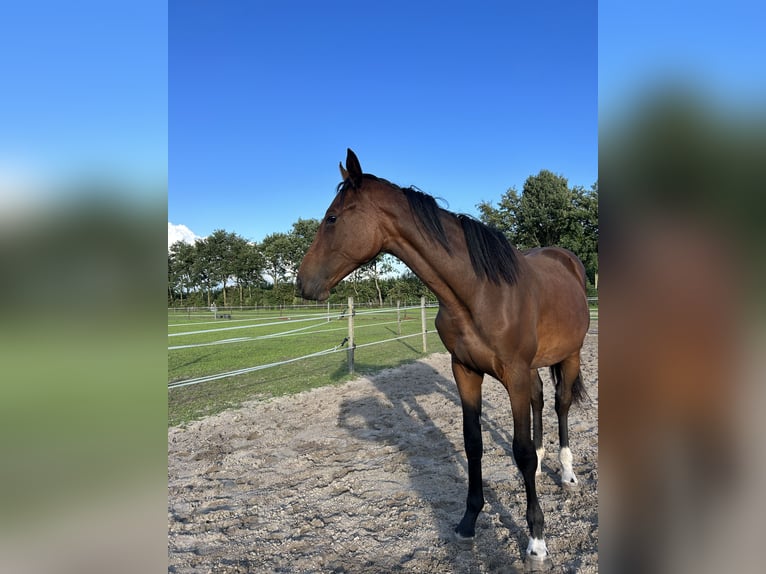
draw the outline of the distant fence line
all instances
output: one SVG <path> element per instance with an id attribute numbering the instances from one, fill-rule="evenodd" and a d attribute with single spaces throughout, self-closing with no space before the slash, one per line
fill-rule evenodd
<path id="1" fill-rule="evenodd" d="M 422 296 L 419 306 L 401 306 L 375 309 L 359 312 L 353 298 L 349 296 L 347 304 L 326 305 L 327 312 L 318 313 L 310 317 L 305 317 L 279 322 L 282 324 L 329 319 L 333 308 L 341 312 L 339 318 L 346 318 L 348 323 L 348 336 L 343 342 L 333 347 L 305 355 L 276 362 L 239 369 L 232 371 L 177 381 L 168 384 L 169 389 L 178 388 L 231 377 L 334 353 L 346 350 L 349 372 L 353 375 L 355 367 L 355 349 L 421 336 L 423 353 L 428 353 L 427 335 L 436 331 L 427 329 L 426 308 L 436 307 L 439 303 L 429 302 Z M 354 341 L 355 334 L 354 317 L 358 315 L 367 315 L 397 311 L 397 323 L 401 321 L 400 312 L 418 308 L 421 310 L 421 328 L 420 332 L 357 345 Z M 274 323 L 226 327 L 179 333 L 172 333 L 167 336 L 193 335 L 210 332 L 224 331 L 274 325 Z M 284 336 L 303 329 L 301 328 L 262 336 L 243 338 L 242 340 L 256 340 Z M 320 309 L 316 305 L 305 305 L 301 306 L 291 306 L 292 310 L 313 308 Z M 168 348 L 168 351 L 198 345 L 181 345 Z M 222 344 L 226 342 L 239 342 L 235 339 L 226 341 L 208 343 L 204 345 Z M 598 298 L 588 298 L 589 303 L 598 302 Z M 227 310 L 241 309 L 238 307 L 227 307 Z M 207 307 L 199 308 L 199 310 L 210 311 Z M 241 310 L 250 310 L 255 309 L 244 307 Z M 222 308 L 215 309 L 220 312 Z M 369 308 L 374 306 L 364 305 Z"/>
<path id="2" fill-rule="evenodd" d="M 437 305 L 427 303 L 425 297 L 421 297 L 420 307 L 402 307 L 373 310 L 359 313 L 356 309 L 353 297 L 349 297 L 346 305 L 339 306 L 348 322 L 348 334 L 346 339 L 341 343 L 331 348 L 315 352 L 310 354 L 281 361 L 226 372 L 173 382 L 168 384 L 169 389 L 178 388 L 218 380 L 299 361 L 342 351 L 344 346 L 347 354 L 349 373 L 353 375 L 355 367 L 354 353 L 356 349 L 418 336 L 422 337 L 422 351 L 427 354 L 427 335 L 436 331 L 427 329 L 426 309 Z M 355 332 L 354 317 L 358 315 L 368 315 L 377 313 L 397 311 L 397 316 L 400 312 L 416 308 L 421 308 L 421 331 L 417 333 L 356 345 L 354 341 Z M 239 327 L 231 327 L 183 333 L 169 334 L 169 336 L 200 334 L 206 332 L 244 328 L 252 328 L 253 324 Z M 326 314 L 322 313 L 309 318 L 290 320 L 279 324 L 306 321 L 314 321 L 318 318 L 324 318 Z M 263 338 L 271 338 L 295 331 L 291 330 L 287 332 L 268 335 Z M 168 347 L 173 350 L 180 347 Z M 401 321 L 399 315 L 396 321 Z M 303 305 L 300 309 L 307 309 Z"/>
<path id="3" fill-rule="evenodd" d="M 318 311 L 331 309 L 343 309 L 347 307 L 347 302 L 328 303 L 309 303 L 290 305 L 259 305 L 255 306 L 233 305 L 219 306 L 215 304 L 208 306 L 197 306 L 167 307 L 169 315 L 202 312 L 210 312 L 214 310 L 218 312 L 245 311 L 262 311 L 266 312 L 273 311 L 308 310 L 315 309 Z M 357 308 L 381 308 L 381 305 L 375 301 L 368 301 L 363 303 L 357 302 L 355 304 Z M 408 307 L 419 306 L 419 301 L 407 299 L 397 302 L 403 307 Z M 428 301 L 429 306 L 439 305 L 436 301 Z M 382 308 L 392 309 L 392 305 L 385 305 Z"/>
<path id="4" fill-rule="evenodd" d="M 304 310 L 314 309 L 321 310 L 344 309 L 348 306 L 346 302 L 328 303 L 309 303 L 290 305 L 268 305 L 248 306 L 236 305 L 218 306 L 214 304 L 210 306 L 194 306 L 172 307 L 167 308 L 169 314 L 180 314 L 200 312 L 212 312 L 249 311 L 271 311 Z M 358 302 L 354 303 L 356 308 L 381 308 L 380 303 L 373 301 L 368 301 L 363 303 Z M 419 307 L 419 301 L 406 299 L 399 302 L 402 308 L 408 308 Z M 589 304 L 598 304 L 598 297 L 587 297 Z M 437 301 L 427 301 L 427 306 L 431 307 L 439 305 Z M 385 309 L 391 309 L 391 306 L 384 306 Z"/>
<path id="5" fill-rule="evenodd" d="M 296 319 L 288 318 L 274 322 L 251 323 L 258 318 L 251 317 L 240 319 L 232 319 L 225 322 L 227 326 L 200 330 L 169 333 L 168 337 L 186 336 L 270 326 L 310 322 L 310 325 L 276 333 L 254 337 L 249 337 L 204 343 L 168 347 L 168 350 L 173 350 L 198 346 L 206 346 L 233 342 L 250 341 L 275 338 L 293 335 L 322 323 L 331 321 L 336 318 L 343 319 L 349 312 L 349 305 L 344 305 L 339 310 L 329 314 L 325 312 L 302 316 Z M 356 316 L 364 316 L 397 312 L 397 319 L 396 323 L 401 324 L 401 312 L 405 313 L 409 310 L 422 309 L 421 305 L 416 306 L 378 308 L 373 310 L 357 312 L 355 308 L 351 312 Z M 181 326 L 211 324 L 222 324 L 221 320 L 198 323 L 177 324 L 172 326 Z M 248 321 L 247 325 L 230 326 L 230 323 Z M 428 303 L 424 307 L 429 308 L 436 307 L 436 304 Z M 260 320 L 272 321 L 273 315 Z"/>

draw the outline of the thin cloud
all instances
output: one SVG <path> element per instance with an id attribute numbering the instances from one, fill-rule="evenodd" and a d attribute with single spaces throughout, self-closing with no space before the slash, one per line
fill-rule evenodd
<path id="1" fill-rule="evenodd" d="M 177 225 L 170 222 L 168 222 L 168 250 L 172 244 L 178 241 L 182 241 L 189 244 L 193 244 L 198 239 L 203 238 L 197 235 L 186 226 L 182 224 Z"/>

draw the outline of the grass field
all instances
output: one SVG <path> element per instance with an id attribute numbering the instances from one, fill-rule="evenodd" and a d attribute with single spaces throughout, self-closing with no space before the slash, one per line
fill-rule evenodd
<path id="1" fill-rule="evenodd" d="M 225 311 L 231 314 L 231 319 L 218 319 L 209 311 L 184 312 L 168 311 L 168 406 L 168 425 L 176 425 L 235 407 L 248 400 L 265 399 L 349 380 L 347 345 L 340 346 L 348 332 L 348 321 L 341 309 L 331 309 L 329 316 L 326 309 L 311 307 L 306 309 Z M 423 358 L 420 308 L 401 309 L 399 321 L 396 309 L 360 308 L 355 313 L 355 375 L 365 375 Z M 204 382 L 172 387 L 198 378 L 282 362 L 323 351 L 327 354 Z M 437 307 L 428 307 L 427 312 L 427 353 L 446 351 L 433 326 Z M 596 304 L 591 309 L 592 322 L 598 322 L 598 308 Z M 379 344 L 372 344 L 399 336 L 410 337 Z"/>
<path id="2" fill-rule="evenodd" d="M 192 313 L 168 312 L 168 381 L 170 386 L 201 377 L 275 363 L 336 348 L 336 352 L 234 376 L 186 386 L 168 389 L 168 424 L 175 425 L 239 405 L 244 401 L 293 393 L 324 385 L 340 383 L 349 379 L 347 345 L 340 346 L 348 332 L 348 322 L 339 309 L 333 309 L 328 317 L 327 311 L 319 308 L 304 310 L 268 311 L 232 310 L 230 319 L 216 319 L 213 313 L 206 311 Z M 417 308 L 402 309 L 398 322 L 396 309 L 374 309 L 357 309 L 355 316 L 355 374 L 363 375 L 416 360 L 424 356 L 421 335 L 421 310 Z M 445 350 L 433 327 L 437 308 L 427 308 L 427 352 L 440 352 Z M 394 338 L 400 334 L 409 338 L 374 345 L 367 344 Z"/>

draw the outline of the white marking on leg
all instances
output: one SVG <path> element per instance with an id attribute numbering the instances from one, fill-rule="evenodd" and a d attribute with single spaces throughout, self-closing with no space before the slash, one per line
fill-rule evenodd
<path id="1" fill-rule="evenodd" d="M 561 464 L 561 474 L 562 484 L 576 485 L 578 482 L 573 469 L 573 458 L 572 453 L 569 447 L 563 447 L 560 451 L 559 459 Z"/>
<path id="2" fill-rule="evenodd" d="M 541 468 L 541 464 L 543 459 L 545 455 L 545 449 L 546 448 L 542 447 L 536 450 L 537 458 L 537 467 L 536 474 L 538 475 L 542 474 Z"/>
<path id="3" fill-rule="evenodd" d="M 530 538 L 529 541 L 527 551 L 526 551 L 528 556 L 534 556 L 538 558 L 543 559 L 547 556 L 547 547 L 544 539 Z"/>

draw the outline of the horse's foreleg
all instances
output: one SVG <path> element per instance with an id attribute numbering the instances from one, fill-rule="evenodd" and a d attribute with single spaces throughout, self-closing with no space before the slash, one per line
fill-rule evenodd
<path id="1" fill-rule="evenodd" d="M 468 465 L 468 491 L 465 514 L 455 530 L 456 534 L 459 538 L 471 538 L 475 536 L 475 524 L 478 516 L 484 505 L 481 463 L 483 449 L 480 418 L 481 414 L 481 387 L 483 375 L 469 369 L 456 361 L 453 356 L 452 367 L 461 400 L 463 415 L 464 444 Z"/>
<path id="2" fill-rule="evenodd" d="M 537 459 L 537 463 L 536 474 L 541 474 L 541 466 L 545 453 L 545 449 L 543 446 L 543 437 L 542 412 L 544 404 L 543 393 L 543 383 L 541 378 L 537 369 L 533 369 L 531 372 L 532 388 L 531 401 L 533 425 L 533 438 Z"/>

